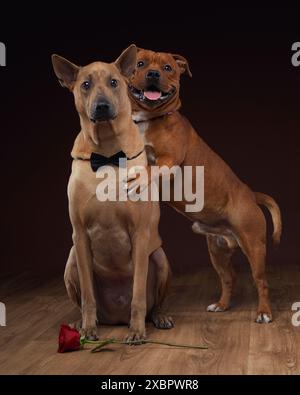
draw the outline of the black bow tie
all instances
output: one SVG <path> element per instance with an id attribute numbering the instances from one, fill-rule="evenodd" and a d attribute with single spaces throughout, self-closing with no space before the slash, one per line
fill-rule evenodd
<path id="1" fill-rule="evenodd" d="M 100 167 L 112 164 L 119 167 L 120 163 L 119 164 L 119 159 L 122 159 L 131 160 L 136 158 L 144 152 L 144 148 L 142 151 L 130 158 L 126 157 L 126 154 L 122 151 L 120 151 L 110 157 L 106 157 L 100 154 L 99 154 L 92 152 L 90 159 L 91 167 L 94 172 L 96 172 Z"/>
<path id="2" fill-rule="evenodd" d="M 96 172 L 100 167 L 112 164 L 119 167 L 119 159 L 123 158 L 126 159 L 126 157 L 125 152 L 121 151 L 117 153 L 110 157 L 106 157 L 100 154 L 99 154 L 92 152 L 90 159 L 91 166 L 93 171 Z"/>

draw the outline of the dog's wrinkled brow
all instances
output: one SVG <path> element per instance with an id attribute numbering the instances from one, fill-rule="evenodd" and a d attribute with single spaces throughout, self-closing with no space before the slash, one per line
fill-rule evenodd
<path id="1" fill-rule="evenodd" d="M 84 79 L 90 79 L 90 80 L 98 78 L 105 78 L 110 75 L 114 71 L 109 67 L 104 67 L 98 64 L 99 65 L 94 65 L 94 66 L 86 70 L 83 69 L 82 72 L 82 76 L 80 76 Z"/>
<path id="2" fill-rule="evenodd" d="M 171 54 L 160 52 L 154 52 L 145 50 L 141 50 L 138 55 L 138 60 L 143 60 L 147 62 L 147 63 L 166 64 L 170 64 L 174 66 L 175 65 L 175 61 Z"/>

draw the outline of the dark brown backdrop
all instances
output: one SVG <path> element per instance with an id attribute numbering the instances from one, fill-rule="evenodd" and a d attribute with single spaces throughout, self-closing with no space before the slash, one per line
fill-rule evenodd
<path id="1" fill-rule="evenodd" d="M 106 7 L 102 6 L 83 5 L 75 11 L 60 8 L 49 10 L 35 8 L 34 15 L 28 8 L 8 11 L 2 15 L 3 23 L 0 27 L 0 40 L 7 45 L 7 68 L 0 68 L 1 162 L 1 274 L 18 273 L 28 270 L 47 276 L 62 273 L 71 243 L 71 229 L 68 216 L 66 189 L 71 161 L 69 153 L 79 125 L 71 94 L 60 88 L 51 69 L 50 56 L 54 51 L 81 65 L 95 60 L 113 61 L 121 50 L 133 42 L 142 47 L 179 53 L 189 59 L 194 78 L 184 77 L 182 84 L 183 112 L 190 119 L 201 135 L 232 167 L 242 179 L 255 190 L 271 194 L 281 206 L 284 224 L 283 240 L 279 251 L 270 250 L 269 259 L 270 264 L 277 262 L 284 265 L 288 262 L 298 263 L 299 182 L 300 68 L 294 68 L 290 62 L 292 42 L 300 41 L 300 25 L 297 20 L 298 9 L 258 8 L 218 8 L 207 10 L 179 9 L 176 13 L 165 10 L 157 3 L 144 4 L 143 10 L 134 6 L 122 9 L 116 3 Z M 165 247 L 175 272 L 191 271 L 209 262 L 204 239 L 192 233 L 188 221 L 167 207 L 163 207 L 161 229 Z"/>

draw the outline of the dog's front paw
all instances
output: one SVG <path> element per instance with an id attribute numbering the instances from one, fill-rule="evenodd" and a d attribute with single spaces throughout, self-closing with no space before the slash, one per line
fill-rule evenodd
<path id="1" fill-rule="evenodd" d="M 153 312 L 151 317 L 154 324 L 156 328 L 161 329 L 170 329 L 174 327 L 174 322 L 171 316 L 168 316 L 167 314 L 160 312 Z"/>
<path id="2" fill-rule="evenodd" d="M 98 340 L 97 327 L 95 326 L 92 326 L 88 327 L 82 327 L 80 330 L 80 334 L 88 340 Z"/>
<path id="3" fill-rule="evenodd" d="M 224 304 L 219 302 L 212 304 L 207 307 L 207 311 L 210 312 L 222 312 L 227 310 L 228 308 L 229 307 Z"/>
<path id="4" fill-rule="evenodd" d="M 255 321 L 257 323 L 263 324 L 263 323 L 267 324 L 272 322 L 272 314 L 270 313 L 258 312 L 258 314 Z"/>
<path id="5" fill-rule="evenodd" d="M 125 336 L 124 341 L 130 344 L 139 345 L 137 344 L 142 344 L 142 341 L 146 339 L 146 334 L 145 329 L 143 330 L 138 330 L 130 329 L 129 333 Z"/>

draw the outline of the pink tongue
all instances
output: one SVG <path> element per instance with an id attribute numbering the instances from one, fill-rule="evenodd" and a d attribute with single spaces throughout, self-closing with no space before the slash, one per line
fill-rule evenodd
<path id="1" fill-rule="evenodd" d="M 153 91 L 146 91 L 145 90 L 144 95 L 148 100 L 158 100 L 161 96 L 161 92 Z"/>

